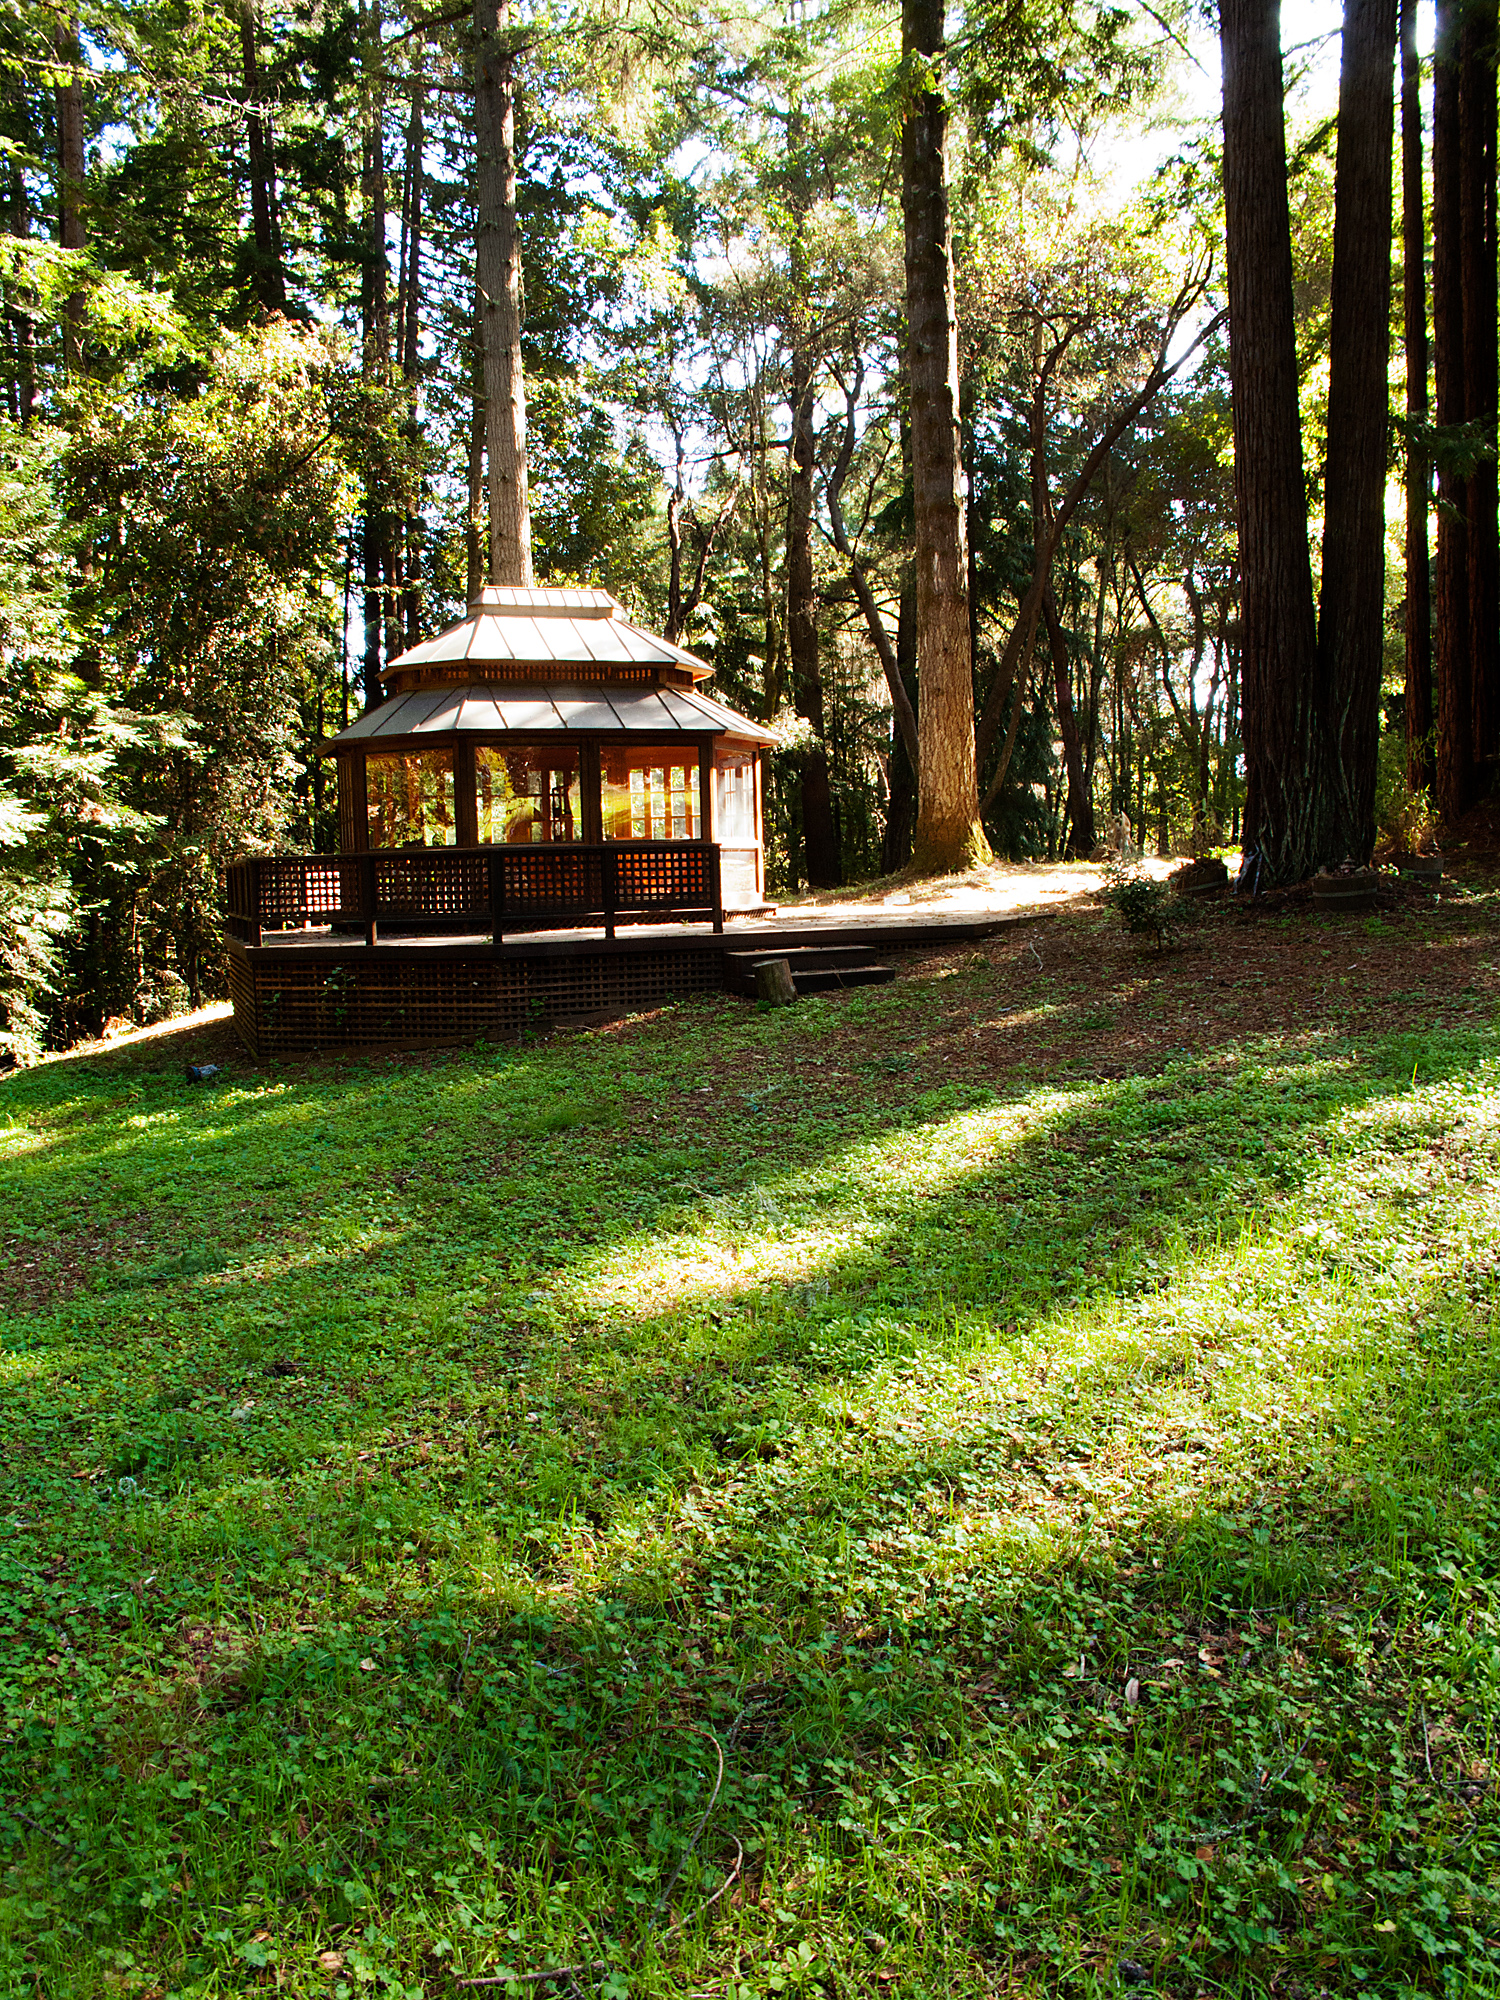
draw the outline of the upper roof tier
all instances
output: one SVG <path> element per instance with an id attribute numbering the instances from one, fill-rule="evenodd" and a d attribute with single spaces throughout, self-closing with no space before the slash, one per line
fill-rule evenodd
<path id="1" fill-rule="evenodd" d="M 485 586 L 462 621 L 391 660 L 381 677 L 397 690 L 451 682 L 608 680 L 690 682 L 708 678 L 713 669 L 696 656 L 630 621 L 619 602 L 603 589 Z"/>

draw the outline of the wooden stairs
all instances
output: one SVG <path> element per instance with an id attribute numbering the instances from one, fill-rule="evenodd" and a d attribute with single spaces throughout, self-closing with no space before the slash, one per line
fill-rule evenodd
<path id="1" fill-rule="evenodd" d="M 725 991 L 748 997 L 756 996 L 755 967 L 766 960 L 781 958 L 787 960 L 798 996 L 817 992 L 889 983 L 895 976 L 893 967 L 878 962 L 873 946 L 852 943 L 843 945 L 764 947 L 756 951 L 728 951 L 724 952 Z"/>

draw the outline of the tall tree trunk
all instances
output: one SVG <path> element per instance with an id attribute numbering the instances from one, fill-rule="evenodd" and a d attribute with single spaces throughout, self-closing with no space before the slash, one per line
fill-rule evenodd
<path id="1" fill-rule="evenodd" d="M 414 445 L 419 435 L 419 369 L 422 289 L 422 228 L 424 185 L 423 161 L 425 92 L 422 84 L 414 85 L 408 130 L 405 184 L 406 225 L 404 229 L 402 307 L 398 328 L 399 363 L 407 391 L 407 428 Z M 414 508 L 409 506 L 403 524 L 404 575 L 402 596 L 403 642 L 409 647 L 419 643 L 422 594 L 420 576 L 421 520 Z"/>
<path id="2" fill-rule="evenodd" d="M 881 873 L 894 874 L 905 867 L 911 858 L 916 802 L 916 772 L 905 729 L 894 727 L 889 766 L 887 819 L 881 849 Z M 917 610 L 915 569 L 909 568 L 903 576 L 899 600 L 895 660 L 899 683 L 916 698 Z"/>
<path id="3" fill-rule="evenodd" d="M 476 270 L 482 309 L 490 516 L 490 581 L 528 587 L 533 583 L 529 514 L 525 392 L 521 350 L 522 274 L 517 218 L 514 119 L 514 55 L 509 45 L 509 0 L 474 0 L 475 66 L 475 113 L 477 156 Z"/>
<path id="4" fill-rule="evenodd" d="M 1337 145 L 1321 606 L 1318 639 L 1319 700 L 1326 732 L 1317 861 L 1368 860 L 1375 838 L 1374 816 L 1384 621 L 1384 503 L 1387 459 L 1394 61 L 1397 38 L 1397 0 L 1345 0 Z"/>
<path id="5" fill-rule="evenodd" d="M 1430 554 L 1431 467 L 1427 449 L 1416 433 L 1428 420 L 1428 363 L 1425 202 L 1420 58 L 1416 42 L 1417 0 L 1401 0 L 1403 300 L 1407 414 L 1409 425 L 1405 488 L 1405 713 L 1408 783 L 1414 792 L 1432 783 L 1431 736 L 1433 717 Z"/>
<path id="6" fill-rule="evenodd" d="M 1500 750 L 1500 544 L 1497 540 L 1496 423 L 1497 384 L 1496 155 L 1496 0 L 1470 0 L 1463 17 L 1460 66 L 1461 249 L 1466 420 L 1481 426 L 1484 449 L 1474 460 L 1466 491 L 1470 687 L 1476 794 L 1487 786 Z"/>
<path id="7" fill-rule="evenodd" d="M 63 77 L 56 90 L 58 201 L 58 242 L 63 249 L 82 249 L 88 240 L 82 209 L 86 169 L 81 79 L 81 51 L 76 13 L 61 20 L 56 31 L 56 50 Z M 68 375 L 75 375 L 81 367 L 85 303 L 83 293 L 74 293 L 66 300 L 63 316 L 64 365 Z"/>
<path id="8" fill-rule="evenodd" d="M 918 818 L 914 842 L 914 865 L 925 874 L 960 870 L 991 858 L 978 815 L 973 682 L 967 590 L 966 522 L 960 446 L 957 347 L 950 215 L 946 175 L 947 109 L 938 90 L 922 90 L 907 109 L 902 128 L 902 179 L 917 581 L 919 710 Z M 944 0 L 902 0 L 903 55 L 907 62 L 940 64 L 945 53 Z"/>
<path id="9" fill-rule="evenodd" d="M 1088 859 L 1096 844 L 1093 808 L 1083 770 L 1082 746 L 1072 692 L 1071 664 L 1054 591 L 1049 585 L 1043 599 L 1043 612 L 1051 657 L 1059 732 L 1062 741 L 1067 787 L 1066 815 L 1069 827 L 1066 853 Z"/>
<path id="10" fill-rule="evenodd" d="M 476 604 L 487 573 L 488 545 L 485 496 L 485 452 L 486 420 L 483 349 L 484 317 L 476 290 L 471 361 L 470 434 L 468 457 L 468 511 L 466 531 L 467 604 Z"/>
<path id="11" fill-rule="evenodd" d="M 34 321 L 26 306 L 27 301 L 7 289 L 7 306 L 15 357 L 16 416 L 23 429 L 29 427 L 33 419 L 36 400 Z M 19 163 L 12 159 L 10 171 L 10 233 L 21 240 L 29 237 L 30 229 L 26 184 Z"/>
<path id="12" fill-rule="evenodd" d="M 1433 342 L 1437 424 L 1444 429 L 1464 423 L 1468 416 L 1464 362 L 1463 263 L 1461 253 L 1462 162 L 1461 153 L 1459 31 L 1461 0 L 1438 0 L 1434 56 L 1433 173 Z M 1467 484 L 1447 459 L 1439 458 L 1438 525 L 1434 586 L 1434 669 L 1436 720 L 1435 795 L 1440 814 L 1451 824 L 1473 804 L 1475 777 L 1468 607 Z"/>
<path id="13" fill-rule="evenodd" d="M 789 403 L 791 428 L 786 515 L 787 643 L 795 712 L 808 723 L 815 741 L 797 754 L 806 870 L 811 887 L 835 887 L 841 879 L 839 850 L 833 822 L 829 761 L 824 741 L 825 715 L 819 656 L 813 546 L 813 484 L 815 455 L 812 419 L 815 384 L 810 356 L 800 347 L 792 353 Z"/>
<path id="14" fill-rule="evenodd" d="M 368 10 L 361 6 L 365 69 L 365 122 L 362 169 L 366 240 L 362 280 L 362 371 L 366 381 L 384 388 L 390 384 L 391 365 L 386 228 L 386 183 L 384 153 L 383 42 L 380 0 L 374 0 Z M 366 706 L 374 707 L 384 698 L 380 675 L 388 515 L 380 479 L 372 473 L 367 480 L 363 532 L 363 568 L 364 678 Z"/>
<path id="15" fill-rule="evenodd" d="M 284 312 L 286 305 L 285 279 L 277 220 L 273 137 L 270 125 L 260 109 L 261 81 L 258 59 L 260 23 L 260 0 L 244 0 L 240 18 L 244 94 L 247 111 L 247 138 L 255 260 L 251 284 L 257 302 L 267 311 Z"/>
<path id="16" fill-rule="evenodd" d="M 1224 154 L 1236 505 L 1242 586 L 1243 720 L 1247 781 L 1244 846 L 1257 856 L 1261 881 L 1296 881 L 1315 866 L 1320 750 L 1313 703 L 1317 638 L 1309 558 L 1302 458 L 1285 149 L 1279 3 L 1275 0 L 1221 0 Z"/>

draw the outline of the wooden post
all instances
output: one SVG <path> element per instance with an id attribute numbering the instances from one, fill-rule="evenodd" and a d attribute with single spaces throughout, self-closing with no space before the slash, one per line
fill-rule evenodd
<path id="1" fill-rule="evenodd" d="M 469 848 L 479 845 L 477 810 L 477 787 L 475 746 L 472 740 L 460 736 L 455 743 L 454 759 L 456 847 Z"/>
<path id="2" fill-rule="evenodd" d="M 505 851 L 502 845 L 494 844 L 488 848 L 486 857 L 493 947 L 498 949 L 502 943 L 505 924 L 504 864 Z"/>
<path id="3" fill-rule="evenodd" d="M 601 859 L 601 885 L 605 911 L 605 930 L 607 940 L 614 940 L 616 933 L 615 923 L 619 897 L 618 880 L 618 854 L 612 845 L 605 842 Z"/>
<path id="4" fill-rule="evenodd" d="M 721 847 L 717 842 L 709 845 L 708 856 L 709 888 L 713 912 L 713 929 L 716 934 L 722 934 L 724 926 L 721 879 Z"/>
<path id="5" fill-rule="evenodd" d="M 250 944 L 258 948 L 262 943 L 261 915 L 262 911 L 261 887 L 262 861 L 258 857 L 252 859 L 250 865 Z"/>
<path id="6" fill-rule="evenodd" d="M 754 965 L 754 976 L 758 998 L 768 1006 L 778 1007 L 795 1003 L 797 995 L 789 963 L 786 958 L 761 960 Z"/>
<path id="7" fill-rule="evenodd" d="M 377 912 L 376 855 L 368 850 L 359 857 L 360 909 L 365 925 L 367 947 L 373 948 L 378 940 Z"/>

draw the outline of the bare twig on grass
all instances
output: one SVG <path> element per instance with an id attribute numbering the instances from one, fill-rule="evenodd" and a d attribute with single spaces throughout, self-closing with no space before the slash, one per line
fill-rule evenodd
<path id="1" fill-rule="evenodd" d="M 666 1905 L 682 1869 L 693 1852 L 714 1811 L 725 1774 L 725 1763 L 723 1750 L 716 1737 L 709 1731 L 695 1724 L 685 1722 L 665 1725 L 668 1728 L 692 1733 L 711 1743 L 716 1752 L 718 1769 L 709 1800 L 699 1822 L 667 1880 L 657 1900 L 653 1915 L 658 1917 Z"/>
<path id="2" fill-rule="evenodd" d="M 609 1962 L 601 1960 L 525 1973 L 505 1972 L 489 1975 L 459 1978 L 455 1983 L 460 1986 L 478 1988 L 505 1985 L 537 1985 L 564 1981 L 573 1982 L 578 1974 L 599 1975 L 609 1970 Z"/>

